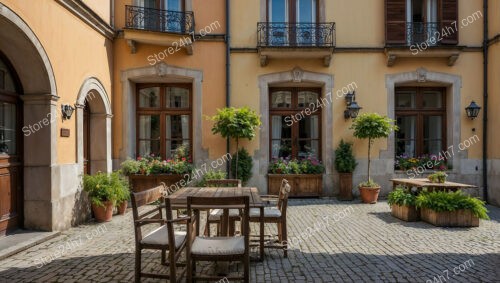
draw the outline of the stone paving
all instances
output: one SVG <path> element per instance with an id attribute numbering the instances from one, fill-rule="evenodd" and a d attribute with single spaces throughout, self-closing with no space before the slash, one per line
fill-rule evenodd
<path id="1" fill-rule="evenodd" d="M 288 258 L 283 258 L 281 250 L 267 250 L 264 262 L 251 262 L 251 282 L 500 282 L 500 208 L 489 206 L 491 221 L 482 221 L 479 228 L 438 228 L 422 222 L 410 223 L 399 221 L 391 216 L 386 202 L 370 205 L 325 199 L 290 200 L 288 215 L 289 238 L 291 245 Z M 112 222 L 101 224 L 90 223 L 63 232 L 60 236 L 0 261 L 0 282 L 132 282 L 134 266 L 132 216 L 130 211 L 124 216 L 115 216 Z M 149 270 L 161 270 L 160 254 L 156 252 L 147 252 L 144 257 L 144 269 Z M 209 265 L 203 265 L 204 270 L 210 270 Z M 144 282 L 159 282 L 151 279 Z"/>

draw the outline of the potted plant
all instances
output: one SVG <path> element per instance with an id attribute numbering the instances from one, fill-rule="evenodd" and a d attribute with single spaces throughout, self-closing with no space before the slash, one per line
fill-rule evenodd
<path id="1" fill-rule="evenodd" d="M 309 157 L 304 159 L 285 159 L 281 158 L 272 160 L 269 165 L 268 172 L 268 190 L 269 194 L 278 195 L 283 177 L 287 179 L 292 186 L 291 197 L 316 197 L 322 195 L 322 177 L 325 168 L 322 162 L 313 157 Z"/>
<path id="2" fill-rule="evenodd" d="M 436 226 L 449 227 L 475 227 L 479 226 L 479 219 L 489 219 L 484 201 L 465 195 L 460 191 L 452 192 L 435 191 L 431 192 L 423 192 L 416 197 L 416 206 L 421 209 L 421 219 Z"/>
<path id="3" fill-rule="evenodd" d="M 428 180 L 432 183 L 444 183 L 446 182 L 446 178 L 448 175 L 444 172 L 438 171 L 440 172 L 436 172 L 428 176 Z"/>
<path id="4" fill-rule="evenodd" d="M 120 215 L 124 215 L 126 211 L 128 204 L 129 199 L 130 201 L 130 190 L 128 184 L 128 183 L 124 178 L 120 178 L 120 181 L 116 181 L 118 182 L 122 182 L 122 185 L 116 187 L 116 201 L 117 213 Z M 121 177 L 117 175 L 115 178 Z"/>
<path id="5" fill-rule="evenodd" d="M 212 130 L 212 134 L 219 134 L 224 138 L 231 138 L 235 139 L 236 145 L 236 159 L 235 161 L 238 166 L 233 166 L 235 171 L 231 174 L 237 179 L 239 178 L 238 171 L 240 163 L 239 162 L 239 139 L 243 138 L 251 140 L 255 137 L 256 130 L 261 124 L 260 117 L 252 110 L 247 107 L 237 108 L 231 107 L 218 110 L 217 114 L 210 118 L 214 123 Z"/>
<path id="6" fill-rule="evenodd" d="M 391 119 L 386 116 L 382 116 L 376 113 L 367 113 L 359 116 L 353 121 L 353 125 L 349 128 L 354 130 L 354 137 L 361 139 L 368 139 L 368 152 L 367 181 L 359 184 L 359 188 L 362 201 L 365 203 L 376 203 L 377 201 L 380 190 L 380 186 L 371 179 L 370 169 L 371 161 L 371 147 L 375 139 L 388 137 L 391 132 L 398 129 L 397 126 L 393 125 L 394 120 Z"/>
<path id="7" fill-rule="evenodd" d="M 121 170 L 124 175 L 128 177 L 132 191 L 138 192 L 152 188 L 159 185 L 161 182 L 165 183 L 167 187 L 176 186 L 176 188 L 185 186 L 190 179 L 193 168 L 189 154 L 185 145 L 182 145 L 176 149 L 174 156 L 170 159 L 162 160 L 160 156 L 156 156 L 152 154 L 148 156 L 139 157 L 135 160 L 130 158 L 121 163 Z"/>
<path id="8" fill-rule="evenodd" d="M 391 213 L 393 216 L 402 220 L 411 222 L 414 221 L 418 221 L 420 218 L 419 212 L 416 206 L 416 195 L 412 194 L 410 190 L 405 188 L 404 186 L 398 185 L 395 190 L 389 193 L 388 198 L 388 203 L 391 208 Z"/>
<path id="9" fill-rule="evenodd" d="M 342 139 L 338 147 L 335 151 L 335 167 L 339 174 L 339 194 L 338 199 L 343 200 L 353 200 L 352 191 L 353 186 L 352 181 L 352 173 L 356 167 L 357 163 L 353 154 L 352 149 L 352 142 L 346 142 Z"/>
<path id="10" fill-rule="evenodd" d="M 115 206 L 118 196 L 118 191 L 123 189 L 124 187 L 128 189 L 127 183 L 119 173 L 115 172 L 108 174 L 100 172 L 94 175 L 85 175 L 83 178 L 83 189 L 87 192 L 91 202 L 91 207 L 97 222 L 106 222 L 111 220 L 114 206 Z"/>

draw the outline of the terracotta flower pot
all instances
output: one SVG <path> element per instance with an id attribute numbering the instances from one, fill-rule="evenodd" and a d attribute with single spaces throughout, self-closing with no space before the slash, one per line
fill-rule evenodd
<path id="1" fill-rule="evenodd" d="M 107 222 L 111 221 L 112 218 L 114 205 L 112 201 L 103 202 L 104 206 L 100 206 L 93 204 L 91 205 L 95 218 L 97 222 Z"/>
<path id="2" fill-rule="evenodd" d="M 378 197 L 380 191 L 380 187 L 359 187 L 360 195 L 363 203 L 366 203 L 373 204 L 377 203 Z"/>
<path id="3" fill-rule="evenodd" d="M 126 211 L 128 205 L 128 201 L 124 201 L 117 206 L 117 210 L 119 215 L 124 215 Z"/>

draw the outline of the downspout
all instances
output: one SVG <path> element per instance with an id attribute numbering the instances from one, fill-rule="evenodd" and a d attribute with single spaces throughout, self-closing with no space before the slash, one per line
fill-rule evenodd
<path id="1" fill-rule="evenodd" d="M 483 101 L 484 105 L 483 120 L 483 158 L 482 162 L 483 170 L 483 193 L 484 199 L 488 204 L 488 179 L 487 172 L 488 174 L 487 165 L 487 147 L 488 129 L 487 125 L 488 111 L 488 0 L 483 0 L 483 15 L 484 13 L 483 22 L 483 61 Z"/>
<path id="2" fill-rule="evenodd" d="M 230 99 L 231 95 L 230 90 L 231 92 L 230 83 L 230 28 L 230 0 L 226 0 L 226 12 L 225 16 L 226 20 L 226 33 L 225 37 L 226 49 L 226 107 L 229 107 L 231 102 Z M 226 150 L 230 155 L 230 140 L 229 137 L 226 141 Z M 226 162 L 226 171 L 229 175 L 230 169 L 230 162 Z"/>

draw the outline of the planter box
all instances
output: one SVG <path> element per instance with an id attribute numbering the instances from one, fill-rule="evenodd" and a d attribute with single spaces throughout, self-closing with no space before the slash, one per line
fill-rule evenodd
<path id="1" fill-rule="evenodd" d="M 471 211 L 462 209 L 462 210 L 453 211 L 437 212 L 433 210 L 426 208 L 421 208 L 421 219 L 424 221 L 436 226 L 443 227 L 479 227 L 479 218 L 473 215 Z"/>
<path id="2" fill-rule="evenodd" d="M 409 222 L 419 221 L 420 219 L 420 214 L 419 209 L 416 208 L 416 206 L 408 206 L 392 205 L 391 210 L 391 215 L 402 220 Z"/>
<path id="3" fill-rule="evenodd" d="M 288 197 L 318 197 L 322 195 L 322 188 L 323 190 L 322 180 L 323 174 L 268 174 L 268 193 L 274 195 L 278 195 L 283 177 L 288 180 L 291 187 L 291 191 Z"/>
<path id="4" fill-rule="evenodd" d="M 339 173 L 339 192 L 338 199 L 341 200 L 353 200 L 352 190 L 353 186 L 352 177 L 352 173 Z"/>
<path id="5" fill-rule="evenodd" d="M 134 174 L 129 176 L 129 181 L 133 192 L 139 192 L 159 186 L 161 182 L 165 183 L 167 187 L 177 184 L 177 186 L 181 187 L 185 185 L 185 182 L 180 181 L 185 180 L 184 175 L 172 174 L 166 174 L 144 175 Z"/>

